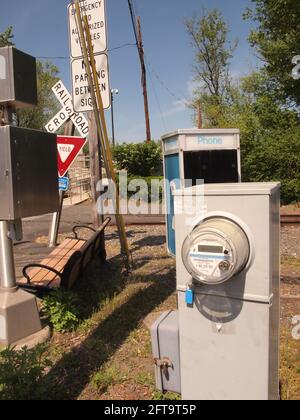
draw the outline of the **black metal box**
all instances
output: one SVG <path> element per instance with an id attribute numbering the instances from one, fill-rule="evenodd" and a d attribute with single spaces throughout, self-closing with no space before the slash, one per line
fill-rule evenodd
<path id="1" fill-rule="evenodd" d="M 40 215 L 57 211 L 59 206 L 58 178 L 57 159 L 57 146 L 56 135 L 48 133 L 9 126 L 0 127 L 0 220 L 13 220 Z"/>
<path id="2" fill-rule="evenodd" d="M 37 104 L 37 83 L 36 60 L 35 58 L 18 50 L 13 47 L 4 47 L 0 49 L 0 103 L 8 104 L 10 106 L 14 108 L 22 108 Z"/>

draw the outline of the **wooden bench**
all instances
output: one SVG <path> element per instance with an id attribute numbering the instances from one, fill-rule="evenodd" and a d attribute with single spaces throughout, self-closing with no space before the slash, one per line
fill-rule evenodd
<path id="1" fill-rule="evenodd" d="M 39 264 L 29 264 L 23 268 L 23 278 L 18 282 L 18 286 L 27 291 L 42 295 L 54 289 L 61 288 L 68 290 L 72 288 L 87 266 L 94 258 L 98 257 L 104 263 L 106 259 L 106 254 L 104 237 L 105 229 L 112 219 L 107 218 L 98 230 L 85 226 L 80 225 L 73 228 L 74 237 L 67 238 L 59 246 L 54 249 L 50 255 Z M 87 240 L 80 238 L 77 233 L 78 229 L 87 229 L 93 232 L 92 236 Z"/>

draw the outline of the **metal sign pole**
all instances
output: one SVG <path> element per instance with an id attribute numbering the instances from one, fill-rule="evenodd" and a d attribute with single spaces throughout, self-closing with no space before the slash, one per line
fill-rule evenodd
<path id="1" fill-rule="evenodd" d="M 10 237 L 10 229 L 9 222 L 5 221 L 0 221 L 0 285 L 1 289 L 11 289 L 16 288 L 16 281 L 14 259 L 13 247 L 13 243 Z"/>
<path id="2" fill-rule="evenodd" d="M 60 190 L 59 195 L 59 211 L 55 213 L 53 213 L 51 227 L 50 225 L 49 242 L 49 247 L 55 247 L 57 244 L 58 237 L 60 224 L 62 212 L 64 198 L 65 196 L 65 192 Z"/>
<path id="3" fill-rule="evenodd" d="M 57 245 L 58 236 L 62 213 L 63 205 L 63 201 L 65 196 L 65 192 L 60 190 L 59 194 L 60 198 L 59 208 L 59 212 L 53 213 L 52 220 L 50 227 L 49 234 L 48 246 L 53 247 Z M 69 121 L 66 126 L 64 135 L 69 136 L 73 136 L 75 131 L 75 127 L 71 120 Z"/>
<path id="4" fill-rule="evenodd" d="M 10 225 L 8 221 L 0 221 L 0 285 L 1 289 L 12 289 L 16 287 L 16 281 L 14 259 L 13 247 L 13 243 L 10 237 Z M 3 107 L 3 119 L 0 123 L 0 127 L 2 125 L 10 124 L 12 120 L 12 110 L 5 105 Z"/>

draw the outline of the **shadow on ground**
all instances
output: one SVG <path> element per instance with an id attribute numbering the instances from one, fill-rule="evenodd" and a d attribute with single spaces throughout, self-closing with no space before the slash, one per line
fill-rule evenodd
<path id="1" fill-rule="evenodd" d="M 103 268 L 96 262 L 91 265 L 85 279 L 80 282 L 77 288 L 82 304 L 83 317 L 87 319 L 98 309 L 102 302 L 115 296 L 128 288 L 136 288 L 127 300 L 113 311 L 99 323 L 87 338 L 78 346 L 70 350 L 51 370 L 43 380 L 42 386 L 46 390 L 43 398 L 54 400 L 76 400 L 90 382 L 92 375 L 100 369 L 115 353 L 123 344 L 132 332 L 138 327 L 145 317 L 168 298 L 175 290 L 175 268 L 165 268 L 145 276 L 130 275 L 127 279 L 121 272 L 121 260 L 117 257 L 111 261 Z M 144 263 L 140 261 L 140 266 Z"/>

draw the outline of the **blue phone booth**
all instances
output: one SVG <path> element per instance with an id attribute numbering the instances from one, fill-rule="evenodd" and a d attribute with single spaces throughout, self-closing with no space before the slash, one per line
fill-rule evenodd
<path id="1" fill-rule="evenodd" d="M 180 130 L 166 135 L 162 137 L 164 164 L 165 192 L 166 221 L 167 231 L 167 244 L 169 253 L 175 256 L 174 203 L 172 193 L 172 188 L 180 188 L 186 186 L 196 185 L 197 180 L 204 180 L 205 184 L 220 183 L 230 183 L 241 182 L 240 130 L 236 129 L 190 129 L 188 130 Z M 189 184 L 185 185 L 187 179 Z"/>

